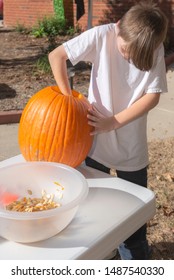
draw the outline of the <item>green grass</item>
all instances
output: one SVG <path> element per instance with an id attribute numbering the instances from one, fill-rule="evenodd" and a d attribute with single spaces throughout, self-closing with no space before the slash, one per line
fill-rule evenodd
<path id="1" fill-rule="evenodd" d="M 46 55 L 44 55 L 38 59 L 35 65 L 35 70 L 36 72 L 47 73 L 51 73 L 51 69 L 48 59 L 48 55 L 44 54 Z"/>

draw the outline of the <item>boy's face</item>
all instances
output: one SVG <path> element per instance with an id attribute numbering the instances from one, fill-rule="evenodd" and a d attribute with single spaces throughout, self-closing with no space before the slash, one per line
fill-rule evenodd
<path id="1" fill-rule="evenodd" d="M 121 38 L 123 37 L 118 36 L 117 39 L 117 46 L 120 53 L 127 61 L 129 59 L 127 50 L 126 49 L 126 42 Z"/>

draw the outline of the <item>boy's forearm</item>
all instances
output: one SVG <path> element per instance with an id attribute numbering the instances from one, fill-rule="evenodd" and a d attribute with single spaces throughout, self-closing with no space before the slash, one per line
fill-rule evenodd
<path id="1" fill-rule="evenodd" d="M 122 111 L 114 116 L 116 121 L 116 129 L 121 127 L 140 117 L 145 114 L 153 108 L 158 104 L 160 98 L 160 94 L 158 93 L 151 93 L 147 94 L 142 97 L 134 103 L 128 108 Z"/>
<path id="2" fill-rule="evenodd" d="M 69 82 L 67 71 L 67 63 L 66 65 L 67 56 L 63 46 L 61 46 L 50 52 L 49 56 L 48 56 L 51 68 L 56 82 L 61 92 L 65 95 L 70 95 L 72 94 Z"/>
<path id="3" fill-rule="evenodd" d="M 88 122 L 89 124 L 94 127 L 94 129 L 91 133 L 91 135 L 94 135 L 100 133 L 106 132 L 120 128 L 136 119 L 140 117 L 146 113 L 158 104 L 160 96 L 160 94 L 156 93 L 154 94 L 147 94 L 142 97 L 133 104 L 128 108 L 125 109 L 119 113 L 115 115 L 108 117 L 104 116 L 100 111 L 99 112 L 95 106 L 91 106 L 88 111 L 88 116 L 87 114 Z"/>

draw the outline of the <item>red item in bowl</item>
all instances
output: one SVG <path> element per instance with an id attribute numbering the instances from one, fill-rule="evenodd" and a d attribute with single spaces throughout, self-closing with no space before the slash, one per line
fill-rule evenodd
<path id="1" fill-rule="evenodd" d="M 3 205 L 6 205 L 12 203 L 12 202 L 17 200 L 18 199 L 18 195 L 7 192 L 6 192 L 1 195 L 1 199 L 0 199 Z"/>

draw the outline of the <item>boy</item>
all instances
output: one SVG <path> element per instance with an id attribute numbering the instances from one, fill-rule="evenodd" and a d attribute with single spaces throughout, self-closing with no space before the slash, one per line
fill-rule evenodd
<path id="1" fill-rule="evenodd" d="M 167 91 L 166 72 L 164 58 L 164 53 L 163 42 L 166 36 L 167 30 L 167 21 L 166 17 L 160 9 L 154 4 L 145 2 L 133 6 L 120 20 L 117 24 L 113 23 L 95 27 L 85 32 L 60 46 L 49 54 L 49 60 L 56 81 L 63 94 L 68 95 L 72 93 L 69 84 L 67 75 L 66 60 L 69 59 L 74 65 L 80 61 L 91 61 L 92 67 L 88 98 L 91 104 L 88 116 L 89 124 L 94 127 L 94 131 L 95 139 L 91 150 L 89 156 L 86 160 L 86 164 L 95 168 L 99 168 L 107 172 L 111 169 L 116 170 L 118 177 L 140 185 L 147 188 L 147 174 L 148 156 L 146 131 L 147 113 L 159 103 L 160 93 Z M 146 225 L 145 225 L 119 246 L 119 252 L 122 259 L 149 259 L 149 249 L 146 237 Z"/>

